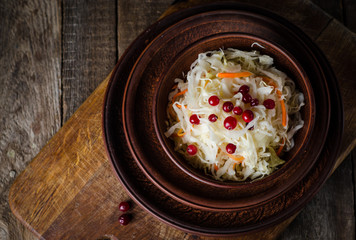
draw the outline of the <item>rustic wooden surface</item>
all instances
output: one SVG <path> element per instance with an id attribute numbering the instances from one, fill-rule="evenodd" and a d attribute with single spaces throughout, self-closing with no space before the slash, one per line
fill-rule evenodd
<path id="1" fill-rule="evenodd" d="M 1 33 L 0 55 L 1 83 L 0 96 L 2 105 L 0 106 L 1 124 L 0 150 L 1 158 L 0 181 L 0 214 L 0 239 L 33 239 L 32 235 L 16 220 L 9 210 L 7 202 L 8 190 L 14 179 L 76 109 L 108 74 L 123 51 L 136 36 L 163 13 L 172 1 L 75 1 L 66 1 L 58 2 L 37 0 L 11 2 L 3 0 L 0 4 Z M 351 154 L 327 182 L 323 188 L 282 235 L 280 239 L 354 239 L 355 231 L 354 193 L 355 189 L 355 161 Z M 331 48 L 343 38 L 348 37 L 354 40 L 355 36 L 343 28 L 339 27 L 339 23 L 321 14 L 326 21 L 325 29 L 334 31 L 324 31 L 322 36 L 309 27 L 306 32 L 318 42 L 326 54 L 330 49 L 340 56 L 354 53 L 355 44 L 348 52 L 340 52 L 341 46 Z M 169 239 L 194 238 L 171 228 L 167 228 L 135 206 L 134 211 L 136 220 L 140 219 L 138 226 L 142 229 L 153 229 L 147 237 L 152 239 L 156 237 Z M 355 32 L 355 3 L 347 1 L 318 1 L 323 8 Z M 119 195 L 114 187 L 107 193 L 95 197 L 104 200 L 112 194 L 117 194 L 118 200 L 127 198 L 126 193 L 119 189 Z M 110 167 L 103 163 L 96 174 L 102 174 L 107 183 L 115 185 L 114 178 L 105 177 Z M 347 93 L 348 108 L 352 108 L 352 87 Z M 307 23 L 308 15 L 304 18 L 294 19 L 302 26 Z M 63 226 L 57 225 L 56 234 L 63 234 Z M 137 229 L 133 234 L 140 239 L 143 233 Z M 341 67 L 333 70 L 339 75 L 345 70 Z M 94 182 L 89 182 L 85 187 L 97 187 Z M 95 230 L 96 223 L 94 219 L 90 224 Z M 355 129 L 354 125 L 345 130 L 350 132 Z M 118 213 L 113 213 L 111 221 L 116 219 Z M 77 209 L 67 209 L 80 213 L 80 205 Z M 95 208 L 95 201 L 87 204 Z M 130 232 L 125 232 L 126 236 L 130 236 Z M 333 29 L 340 29 L 337 34 Z M 118 202 L 111 202 L 113 207 Z"/>
<path id="2" fill-rule="evenodd" d="M 1 71 L 0 78 L 0 113 L 1 117 L 0 130 L 0 152 L 1 156 L 0 181 L 0 239 L 33 239 L 33 234 L 29 233 L 15 218 L 10 211 L 7 200 L 9 188 L 14 179 L 26 166 L 29 162 L 40 150 L 44 145 L 61 127 L 60 79 L 61 73 L 61 17 L 58 11 L 61 5 L 54 1 L 48 2 L 40 0 L 32 1 L 0 1 L 0 67 Z"/>

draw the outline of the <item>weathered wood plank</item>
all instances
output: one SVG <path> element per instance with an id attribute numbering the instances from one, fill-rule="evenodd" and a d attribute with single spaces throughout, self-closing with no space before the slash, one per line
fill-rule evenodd
<path id="1" fill-rule="evenodd" d="M 103 97 L 107 81 L 98 86 L 99 87 L 75 113 L 49 142 L 42 150 L 42 154 L 37 155 L 35 159 L 29 165 L 16 180 L 10 191 L 10 205 L 15 215 L 35 231 L 38 236 L 42 236 L 58 218 L 64 210 L 80 192 L 83 187 L 92 179 L 96 172 L 104 163 L 107 158 L 102 141 L 102 134 L 100 125 L 101 121 L 101 107 L 103 103 Z M 44 183 L 42 184 L 15 184 L 20 181 L 35 183 Z M 83 212 L 82 216 L 92 212 Z M 45 174 L 33 174 L 39 172 Z M 67 229 L 72 228 L 70 224 Z M 91 193 L 95 196 L 95 192 Z"/>
<path id="2" fill-rule="evenodd" d="M 354 216 L 356 220 L 356 217 L 356 199 L 356 150 L 355 148 L 351 154 L 352 163 L 353 177 L 352 181 L 353 185 L 354 200 L 353 204 L 354 208 Z M 355 230 L 353 234 L 354 234 L 354 240 L 356 237 L 356 229 Z M 356 227 L 354 225 L 354 228 L 356 228 Z M 353 203 L 348 203 L 351 204 Z"/>
<path id="3" fill-rule="evenodd" d="M 355 79 L 356 71 L 354 67 L 356 64 L 356 34 L 351 33 L 348 29 L 343 27 L 342 24 L 335 20 L 334 19 L 318 38 L 316 41 L 318 45 L 325 54 L 335 73 L 338 80 L 341 93 L 344 105 L 345 119 L 345 123 L 344 136 L 341 151 L 341 155 L 338 160 L 338 165 L 349 154 L 356 144 L 356 120 L 355 122 L 356 117 L 354 101 L 354 91 L 356 88 L 356 83 Z M 345 59 L 349 59 L 349 61 L 340 61 L 340 59 Z"/>
<path id="4" fill-rule="evenodd" d="M 0 160 L 1 165 L 0 172 L 0 239 L 32 239 L 33 235 L 17 221 L 10 211 L 7 199 L 10 186 L 17 174 L 21 172 L 44 145 L 60 127 L 60 64 L 61 48 L 60 39 L 61 33 L 60 6 L 57 1 L 49 1 L 36 0 L 28 1 L 21 0 L 17 1 L 0 1 L 0 86 Z"/>
<path id="5" fill-rule="evenodd" d="M 137 36 L 158 19 L 173 2 L 173 0 L 155 0 L 157 1 L 147 0 L 144 1 L 140 0 L 118 0 L 118 10 L 117 14 L 118 18 L 118 43 L 119 55 L 121 56 L 125 50 Z"/>
<path id="6" fill-rule="evenodd" d="M 302 240 L 306 239 L 335 240 L 333 239 L 344 240 L 355 239 L 355 223 L 353 203 L 354 203 L 354 198 L 352 180 L 352 160 L 349 156 L 333 174 L 323 187 L 307 206 L 302 211 L 285 231 L 280 238 L 280 240 L 284 239 L 289 240 Z"/>
<path id="7" fill-rule="evenodd" d="M 116 34 L 116 0 L 92 0 L 88 1 L 82 0 L 76 1 L 64 0 L 62 4 L 63 8 L 63 32 L 62 43 L 63 49 L 62 72 L 63 110 L 62 121 L 65 122 L 93 91 L 99 84 L 111 71 L 117 61 Z"/>
<path id="8" fill-rule="evenodd" d="M 356 14 L 355 16 L 356 10 L 356 1 L 352 0 L 343 0 L 343 13 L 344 23 L 348 28 L 348 29 L 354 33 L 356 33 Z M 351 161 L 352 164 L 351 164 L 353 172 L 353 176 L 352 180 L 353 186 L 354 199 L 353 203 L 349 203 L 348 206 L 350 206 L 354 208 L 354 227 L 353 225 L 354 230 L 353 235 L 353 239 L 355 239 L 356 237 L 355 221 L 356 215 L 356 208 L 355 210 L 356 203 L 355 205 L 356 199 L 356 150 L 355 148 L 348 158 L 348 161 Z M 355 116 L 353 119 L 355 120 Z M 355 79 L 352 80 L 355 81 Z"/>
<path id="9" fill-rule="evenodd" d="M 343 9 L 343 0 L 331 0 L 327 1 L 323 0 L 311 0 L 313 3 L 332 16 L 339 21 L 343 23 L 344 22 Z"/>
<path id="10" fill-rule="evenodd" d="M 260 0 L 229 0 L 235 2 L 240 2 L 258 6 L 266 9 L 277 14 L 278 15 L 283 17 L 297 26 L 303 30 L 310 37 L 314 39 L 318 36 L 324 27 L 326 27 L 331 18 L 329 15 L 324 12 L 314 4 L 308 0 L 303 1 L 299 0 L 289 0 L 285 1 L 281 0 L 270 1 Z M 168 15 L 177 10 L 185 8 L 189 6 L 193 6 L 211 2 L 216 2 L 219 0 L 183 0 L 178 2 L 175 6 L 169 9 L 165 12 L 164 16 Z M 311 13 L 309 14 L 295 14 L 297 13 Z"/>
<path id="11" fill-rule="evenodd" d="M 355 33 L 356 33 L 356 1 L 354 0 L 343 0 L 343 5 L 345 25 L 352 31 Z"/>

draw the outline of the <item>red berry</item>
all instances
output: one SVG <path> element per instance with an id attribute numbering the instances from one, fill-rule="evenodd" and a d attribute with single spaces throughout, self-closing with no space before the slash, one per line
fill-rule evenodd
<path id="1" fill-rule="evenodd" d="M 130 208 L 130 206 L 128 202 L 121 202 L 119 205 L 119 210 L 123 212 L 125 212 L 129 210 Z"/>
<path id="2" fill-rule="evenodd" d="M 210 114 L 208 118 L 210 122 L 216 122 L 218 118 L 215 114 L 211 114 L 211 116 Z"/>
<path id="3" fill-rule="evenodd" d="M 252 111 L 250 110 L 245 110 L 242 115 L 243 120 L 247 123 L 251 122 L 254 118 L 254 115 Z"/>
<path id="4" fill-rule="evenodd" d="M 244 95 L 249 92 L 249 88 L 250 90 L 249 86 L 245 85 L 243 85 L 239 88 L 238 92 L 242 93 L 242 95 Z"/>
<path id="5" fill-rule="evenodd" d="M 231 143 L 229 143 L 228 145 L 227 143 L 226 149 L 227 153 L 231 154 L 235 153 L 236 149 L 236 145 L 235 145 Z"/>
<path id="6" fill-rule="evenodd" d="M 242 108 L 238 106 L 233 108 L 233 113 L 237 115 L 241 115 L 243 112 Z"/>
<path id="7" fill-rule="evenodd" d="M 216 95 L 211 96 L 208 100 L 209 104 L 212 106 L 214 106 L 218 105 L 220 100 L 219 99 Z"/>
<path id="8" fill-rule="evenodd" d="M 266 99 L 265 101 L 264 99 L 263 105 L 268 109 L 273 109 L 275 106 L 275 101 L 271 99 Z"/>
<path id="9" fill-rule="evenodd" d="M 259 101 L 256 97 L 254 100 L 253 98 L 250 104 L 252 105 L 250 106 L 257 106 L 259 103 Z"/>
<path id="10" fill-rule="evenodd" d="M 197 153 L 197 147 L 194 145 L 189 145 L 187 148 L 187 152 L 188 154 L 193 156 L 194 155 Z"/>
<path id="11" fill-rule="evenodd" d="M 223 105 L 223 110 L 226 112 L 231 112 L 233 110 L 234 106 L 232 102 L 225 102 Z"/>
<path id="12" fill-rule="evenodd" d="M 126 225 L 130 222 L 131 218 L 130 215 L 126 214 L 124 214 L 120 216 L 119 219 L 119 223 L 124 226 L 125 225 Z"/>
<path id="13" fill-rule="evenodd" d="M 230 116 L 228 117 L 224 120 L 224 127 L 229 130 L 230 130 L 234 129 L 237 125 L 237 121 L 234 117 Z"/>
<path id="14" fill-rule="evenodd" d="M 200 122 L 200 121 L 197 115 L 195 114 L 194 114 L 190 116 L 190 121 L 193 125 L 194 124 L 198 125 Z"/>
<path id="15" fill-rule="evenodd" d="M 252 98 L 250 94 L 248 93 L 247 93 L 243 95 L 242 101 L 245 103 L 250 103 L 252 100 Z"/>

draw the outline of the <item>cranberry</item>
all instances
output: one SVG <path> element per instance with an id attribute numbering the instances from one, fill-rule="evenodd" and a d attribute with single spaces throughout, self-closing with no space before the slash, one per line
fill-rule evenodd
<path id="1" fill-rule="evenodd" d="M 237 125 L 237 121 L 234 117 L 230 116 L 228 117 L 224 120 L 224 127 L 229 130 L 230 130 L 234 129 Z"/>
<path id="2" fill-rule="evenodd" d="M 252 111 L 250 110 L 245 110 L 242 115 L 243 120 L 247 123 L 251 122 L 254 118 L 254 115 Z"/>
<path id="3" fill-rule="evenodd" d="M 233 113 L 237 115 L 241 115 L 243 112 L 242 108 L 238 106 L 233 108 Z"/>
<path id="4" fill-rule="evenodd" d="M 259 104 L 259 100 L 256 98 L 254 99 L 252 99 L 250 104 L 252 105 L 250 106 L 257 106 Z"/>
<path id="5" fill-rule="evenodd" d="M 127 214 L 124 214 L 120 216 L 119 219 L 119 223 L 124 226 L 125 225 L 126 225 L 130 222 L 131 218 L 131 216 Z"/>
<path id="6" fill-rule="evenodd" d="M 271 99 L 266 99 L 265 101 L 264 99 L 263 105 L 268 109 L 273 109 L 275 106 L 275 101 Z"/>
<path id="7" fill-rule="evenodd" d="M 236 149 L 236 145 L 235 145 L 231 143 L 229 143 L 228 145 L 227 143 L 226 149 L 227 153 L 231 154 L 235 153 Z"/>
<path id="8" fill-rule="evenodd" d="M 119 210 L 123 212 L 125 212 L 129 210 L 130 208 L 130 206 L 128 202 L 121 202 L 119 205 Z"/>
<path id="9" fill-rule="evenodd" d="M 188 154 L 193 156 L 194 155 L 197 153 L 197 147 L 194 145 L 189 145 L 187 148 L 187 152 Z"/>
<path id="10" fill-rule="evenodd" d="M 249 88 L 250 90 L 249 86 L 245 85 L 243 85 L 239 88 L 238 92 L 242 93 L 242 95 L 244 95 L 249 92 Z"/>
<path id="11" fill-rule="evenodd" d="M 200 121 L 197 115 L 195 114 L 194 114 L 190 116 L 190 121 L 193 125 L 194 124 L 198 125 L 200 122 Z"/>
<path id="12" fill-rule="evenodd" d="M 211 116 L 210 114 L 208 118 L 210 122 L 216 122 L 218 118 L 215 114 L 211 114 Z"/>
<path id="13" fill-rule="evenodd" d="M 219 99 L 216 95 L 211 96 L 208 100 L 209 104 L 212 106 L 214 106 L 218 105 L 220 100 Z"/>
<path id="14" fill-rule="evenodd" d="M 225 102 L 223 105 L 223 110 L 226 112 L 231 112 L 233 110 L 234 106 L 232 102 Z"/>
<path id="15" fill-rule="evenodd" d="M 250 94 L 247 93 L 243 95 L 242 101 L 245 103 L 250 103 L 252 100 L 252 98 Z"/>

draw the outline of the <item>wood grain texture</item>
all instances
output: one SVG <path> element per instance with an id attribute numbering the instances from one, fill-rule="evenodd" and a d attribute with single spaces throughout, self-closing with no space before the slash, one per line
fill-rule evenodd
<path id="1" fill-rule="evenodd" d="M 60 96 L 55 100 L 53 96 L 59 96 L 60 76 L 60 60 L 55 64 L 55 58 L 60 58 L 60 21 L 61 15 L 60 6 L 48 1 L 18 1 L 12 4 L 2 0 L 0 4 L 0 19 L 7 23 L 0 30 L 0 65 L 1 73 L 7 73 L 0 76 L 1 84 L 5 83 L 5 90 L 0 89 L 0 96 L 1 102 L 6 102 L 5 106 L 0 106 L 0 114 L 2 118 L 0 128 L 1 179 L 0 186 L 2 197 L 0 197 L 2 218 L 0 222 L 0 239 L 28 239 L 32 239 L 24 227 L 15 222 L 4 202 L 6 198 L 9 185 L 17 175 L 50 137 L 58 130 L 61 120 L 65 121 L 76 108 L 86 98 L 81 96 L 81 89 L 77 87 L 72 93 L 68 90 L 67 94 L 74 97 L 67 98 L 68 106 L 66 116 L 60 117 Z M 348 184 L 350 180 L 350 173 L 348 169 L 352 168 L 351 158 L 342 164 L 343 170 L 329 180 L 323 189 L 282 236 L 282 239 L 338 239 L 353 239 L 352 226 L 354 216 L 352 212 L 353 202 L 350 196 L 353 186 Z M 62 236 L 71 237 L 64 233 L 69 226 L 59 221 L 71 217 L 75 218 L 84 215 L 83 207 L 87 206 L 94 211 L 102 209 L 95 201 L 87 201 L 81 204 L 86 197 L 93 196 L 101 201 L 108 202 L 108 206 L 114 206 L 119 201 L 128 197 L 120 185 L 115 185 L 116 180 L 111 174 L 109 164 L 103 164 L 98 169 L 97 173 L 82 180 L 83 187 L 73 199 L 65 206 L 61 207 L 62 211 L 53 222 L 50 231 L 45 232 L 45 236 Z M 117 237 L 129 238 L 166 239 L 205 239 L 178 231 L 159 222 L 134 205 L 133 214 L 141 220 L 138 225 L 127 225 L 131 228 L 116 228 L 115 224 L 112 231 L 108 231 L 106 239 L 111 238 L 114 231 Z M 128 44 L 135 38 L 139 31 L 133 31 L 135 27 L 130 28 L 125 25 L 125 15 L 131 12 L 118 9 L 117 17 L 119 29 L 126 29 L 117 44 L 121 54 Z M 148 11 L 155 16 L 155 9 L 151 7 L 152 1 L 142 1 L 118 1 L 118 5 L 135 6 L 136 14 Z M 298 25 L 306 28 L 307 32 L 316 38 L 321 34 L 312 27 L 312 15 L 305 15 L 300 19 L 294 18 Z M 354 8 L 344 8 L 347 26 L 355 26 Z M 86 144 L 96 137 L 84 132 L 80 134 L 69 136 L 76 141 L 82 141 Z M 284 13 L 292 18 L 294 9 L 304 8 L 298 5 L 309 4 L 306 0 L 301 4 L 293 0 L 293 8 L 289 9 L 283 4 Z M 84 59 L 99 56 L 95 54 L 84 54 L 73 57 L 79 62 L 82 60 L 88 64 L 94 59 Z M 84 75 L 96 84 L 104 78 L 95 79 L 86 73 L 83 66 L 77 65 L 80 77 Z M 317 12 L 316 15 L 320 26 L 327 27 L 330 20 Z M 113 222 L 119 215 L 114 209 L 108 208 L 105 212 Z M 96 227 L 99 219 L 91 218 L 89 222 L 81 221 L 85 226 Z M 104 179 L 102 183 L 113 187 L 107 191 L 98 185 L 94 178 Z M 77 45 L 70 47 L 75 48 L 85 45 L 86 38 L 73 39 Z M 34 53 L 36 49 L 45 57 L 43 61 L 36 62 Z M 36 134 L 31 133 L 32 123 L 41 122 L 40 127 Z M 71 76 L 75 76 L 76 70 L 73 66 L 67 75 L 69 82 Z M 142 19 L 129 16 L 134 25 Z M 267 5 L 278 6 L 278 3 L 255 1 Z M 42 109 L 46 109 L 45 114 L 41 113 L 39 118 L 35 121 L 36 116 Z M 93 44 L 106 36 L 91 39 Z M 93 195 L 90 190 L 93 186 L 99 191 Z M 91 82 L 85 86 L 93 89 L 96 85 Z M 352 1 L 344 0 L 344 5 L 349 2 L 349 6 L 355 6 Z M 43 206 L 43 212 L 48 211 L 49 204 Z M 31 74 L 42 82 L 31 80 Z M 80 23 L 85 24 L 88 18 L 82 18 Z M 98 161 L 106 154 L 96 155 Z M 72 86 L 79 86 L 80 83 L 67 83 Z M 355 165 L 353 163 L 353 179 L 355 179 Z M 76 155 L 72 151 L 69 156 L 75 159 Z M 43 30 L 37 32 L 32 23 L 38 28 Z M 81 5 L 74 11 L 81 11 Z M 75 27 L 75 23 L 65 31 Z M 83 155 L 79 159 L 85 159 L 88 157 Z M 38 96 L 33 93 L 40 93 L 44 96 Z M 83 91 L 87 96 L 90 91 Z M 154 19 L 150 22 L 146 22 L 147 27 Z M 31 148 L 32 142 L 36 146 Z M 133 9 L 127 6 L 126 10 Z M 1 36 L 11 36 L 6 38 Z"/>
<path id="2" fill-rule="evenodd" d="M 344 19 L 344 23 L 349 29 L 355 33 L 356 33 L 356 19 L 355 15 L 356 11 L 356 1 L 352 0 L 343 0 L 343 7 Z"/>
<path id="3" fill-rule="evenodd" d="M 354 99 L 354 91 L 356 88 L 355 76 L 356 72 L 354 67 L 356 64 L 356 35 L 351 32 L 347 29 L 342 27 L 342 24 L 335 20 L 334 19 L 316 40 L 316 42 L 325 54 L 335 73 L 339 81 L 340 89 L 344 104 L 345 122 L 344 136 L 342 145 L 341 154 L 339 158 L 337 166 L 340 164 L 356 145 L 356 116 Z M 339 60 L 345 58 L 350 59 L 344 63 Z M 331 46 L 337 42 L 337 47 L 331 47 Z"/>
<path id="4" fill-rule="evenodd" d="M 38 237 L 42 236 L 62 212 L 65 207 L 79 194 L 81 190 L 90 180 L 105 161 L 106 155 L 100 140 L 102 140 L 100 124 L 101 120 L 101 116 L 100 111 L 106 82 L 104 81 L 98 88 L 76 112 L 59 131 L 48 143 L 43 149 L 48 154 L 39 154 L 16 180 L 14 186 L 19 186 L 11 189 L 10 196 L 10 206 L 19 219 L 28 223 L 36 233 Z M 15 184 L 22 181 L 44 183 L 50 182 L 52 184 L 29 184 L 28 186 L 21 184 Z M 29 207 L 23 208 L 13 206 L 25 206 Z M 28 197 L 19 196 L 23 194 Z M 73 129 L 78 129 L 75 131 L 70 131 Z M 40 172 L 44 174 L 37 174 Z"/>
<path id="5" fill-rule="evenodd" d="M 311 0 L 311 2 L 312 2 L 323 10 L 330 15 L 336 19 L 341 22 L 344 22 L 343 5 L 343 0 L 324 1 L 322 0 Z"/>
<path id="6" fill-rule="evenodd" d="M 62 5 L 62 11 L 63 15 L 62 24 L 62 44 L 63 48 L 62 59 L 62 120 L 63 124 L 84 101 L 110 72 L 117 62 L 116 29 L 116 0 L 92 0 L 88 1 L 82 0 L 77 1 L 63 0 Z"/>
<path id="7" fill-rule="evenodd" d="M 353 185 L 344 183 L 352 183 L 352 171 L 353 173 L 351 157 L 348 157 L 334 173 L 314 198 L 306 206 L 296 218 L 293 223 L 289 226 L 279 239 L 293 240 L 312 239 L 326 239 L 331 240 L 335 239 L 342 240 L 355 239 L 355 224 L 354 209 L 352 206 L 354 201 L 353 190 Z"/>
<path id="8" fill-rule="evenodd" d="M 137 36 L 142 32 L 150 25 L 156 21 L 166 10 L 172 4 L 173 0 L 129 0 L 131 1 L 123 0 L 118 0 L 118 10 L 117 14 L 118 20 L 118 42 L 119 56 L 121 56 L 126 49 Z"/>
<path id="9" fill-rule="evenodd" d="M 326 26 L 331 19 L 331 17 L 320 9 L 316 5 L 309 1 L 301 0 L 274 1 L 256 0 L 238 0 L 238 2 L 246 3 L 258 6 L 264 8 L 281 16 L 288 20 L 303 30 L 307 35 L 313 39 L 317 37 L 325 26 Z M 171 8 L 166 11 L 164 15 L 167 15 L 179 9 L 185 8 L 189 6 L 193 6 L 211 2 L 220 2 L 217 0 L 184 0 L 179 2 Z M 303 13 L 309 13 L 311 14 L 300 14 Z M 234 2 L 234 0 L 229 1 Z"/>
<path id="10" fill-rule="evenodd" d="M 0 84 L 0 120 L 0 214 L 0 239 L 32 239 L 32 235 L 17 221 L 10 211 L 7 199 L 10 185 L 18 174 L 26 167 L 29 162 L 60 127 L 60 57 L 61 53 L 60 42 L 60 7 L 56 1 L 46 2 L 41 0 L 25 1 L 0 1 Z"/>

